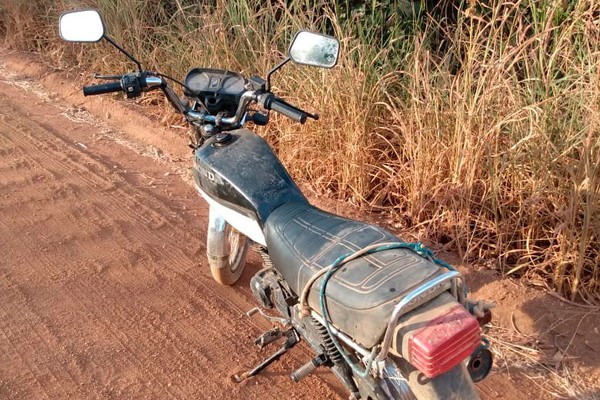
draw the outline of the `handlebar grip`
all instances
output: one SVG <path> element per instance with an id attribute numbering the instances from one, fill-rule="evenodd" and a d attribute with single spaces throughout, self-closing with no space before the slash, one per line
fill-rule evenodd
<path id="1" fill-rule="evenodd" d="M 284 115 L 302 124 L 306 122 L 307 117 L 307 113 L 276 99 L 274 99 L 271 104 L 271 110 L 275 111 Z"/>
<path id="2" fill-rule="evenodd" d="M 268 93 L 261 99 L 261 103 L 264 108 L 268 110 L 272 110 L 287 116 L 287 117 L 303 124 L 305 123 L 308 116 L 307 113 L 289 104 L 273 95 Z"/>
<path id="3" fill-rule="evenodd" d="M 122 87 L 121 82 L 113 82 L 109 83 L 96 85 L 84 86 L 83 91 L 84 96 L 96 95 L 101 94 L 113 92 L 122 91 Z"/>

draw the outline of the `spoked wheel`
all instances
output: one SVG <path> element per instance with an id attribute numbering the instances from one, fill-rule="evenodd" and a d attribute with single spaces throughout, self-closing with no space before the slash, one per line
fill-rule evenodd
<path id="1" fill-rule="evenodd" d="M 246 256 L 249 245 L 249 239 L 230 225 L 215 212 L 211 207 L 209 218 L 209 226 L 207 238 L 207 254 L 212 276 L 219 283 L 225 285 L 232 285 L 238 281 L 244 269 Z"/>

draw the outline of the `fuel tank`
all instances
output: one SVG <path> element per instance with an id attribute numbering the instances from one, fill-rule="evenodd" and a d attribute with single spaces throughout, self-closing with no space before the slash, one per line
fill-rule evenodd
<path id="1" fill-rule="evenodd" d="M 290 202 L 308 202 L 265 140 L 251 131 L 246 129 L 230 130 L 231 140 L 223 144 L 217 143 L 214 136 L 207 140 L 204 145 L 195 151 L 194 167 L 193 174 L 195 183 L 199 189 L 216 202 L 241 214 L 257 221 L 262 229 L 269 214 L 280 205 Z"/>

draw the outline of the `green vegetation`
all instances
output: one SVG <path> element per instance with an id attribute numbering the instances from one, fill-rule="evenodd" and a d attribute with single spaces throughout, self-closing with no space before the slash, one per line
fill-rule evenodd
<path id="1" fill-rule="evenodd" d="M 555 0 L 502 2 L 470 1 L 460 9 L 407 19 L 399 11 L 405 2 L 391 0 L 380 2 L 330 2 L 322 0 L 270 1 L 259 6 L 248 0 L 203 2 L 187 0 L 100 0 L 85 3 L 101 9 L 111 35 L 152 68 L 182 77 L 191 66 L 210 66 L 263 74 L 280 59 L 295 30 L 305 28 L 328 32 L 339 38 L 343 46 L 340 63 L 333 71 L 292 66 L 274 77 L 275 91 L 308 109 L 325 115 L 319 122 L 300 126 L 280 118 L 264 132 L 294 177 L 311 182 L 324 193 L 359 204 L 392 211 L 403 228 L 458 251 L 468 260 L 486 261 L 506 273 L 542 278 L 550 287 L 575 299 L 600 300 L 600 47 L 600 14 L 591 0 L 572 2 Z M 86 46 L 59 43 L 56 33 L 57 17 L 61 11 L 80 7 L 84 3 L 74 0 L 25 2 L 4 0 L 0 4 L 0 32 L 6 46 L 43 52 L 62 62 L 74 63 L 106 72 L 125 69 L 126 60 L 104 45 Z"/>

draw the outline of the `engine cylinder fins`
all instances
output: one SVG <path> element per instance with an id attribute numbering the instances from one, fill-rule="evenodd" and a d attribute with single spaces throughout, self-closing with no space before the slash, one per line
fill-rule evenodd
<path id="1" fill-rule="evenodd" d="M 266 309 L 270 309 L 273 308 L 273 303 L 271 299 L 271 287 L 267 284 L 265 284 L 263 277 L 259 274 L 252 276 L 250 283 L 250 287 L 252 292 L 256 298 L 260 301 L 260 305 Z"/>
<path id="2" fill-rule="evenodd" d="M 250 281 L 250 286 L 254 295 L 260 302 L 261 306 L 267 309 L 270 309 L 274 307 L 273 299 L 271 297 L 273 289 L 271 283 L 268 279 L 265 278 L 269 270 L 273 268 L 273 264 L 269 256 L 265 247 L 259 244 L 253 244 L 252 249 L 261 257 L 263 268 L 252 277 Z"/>

